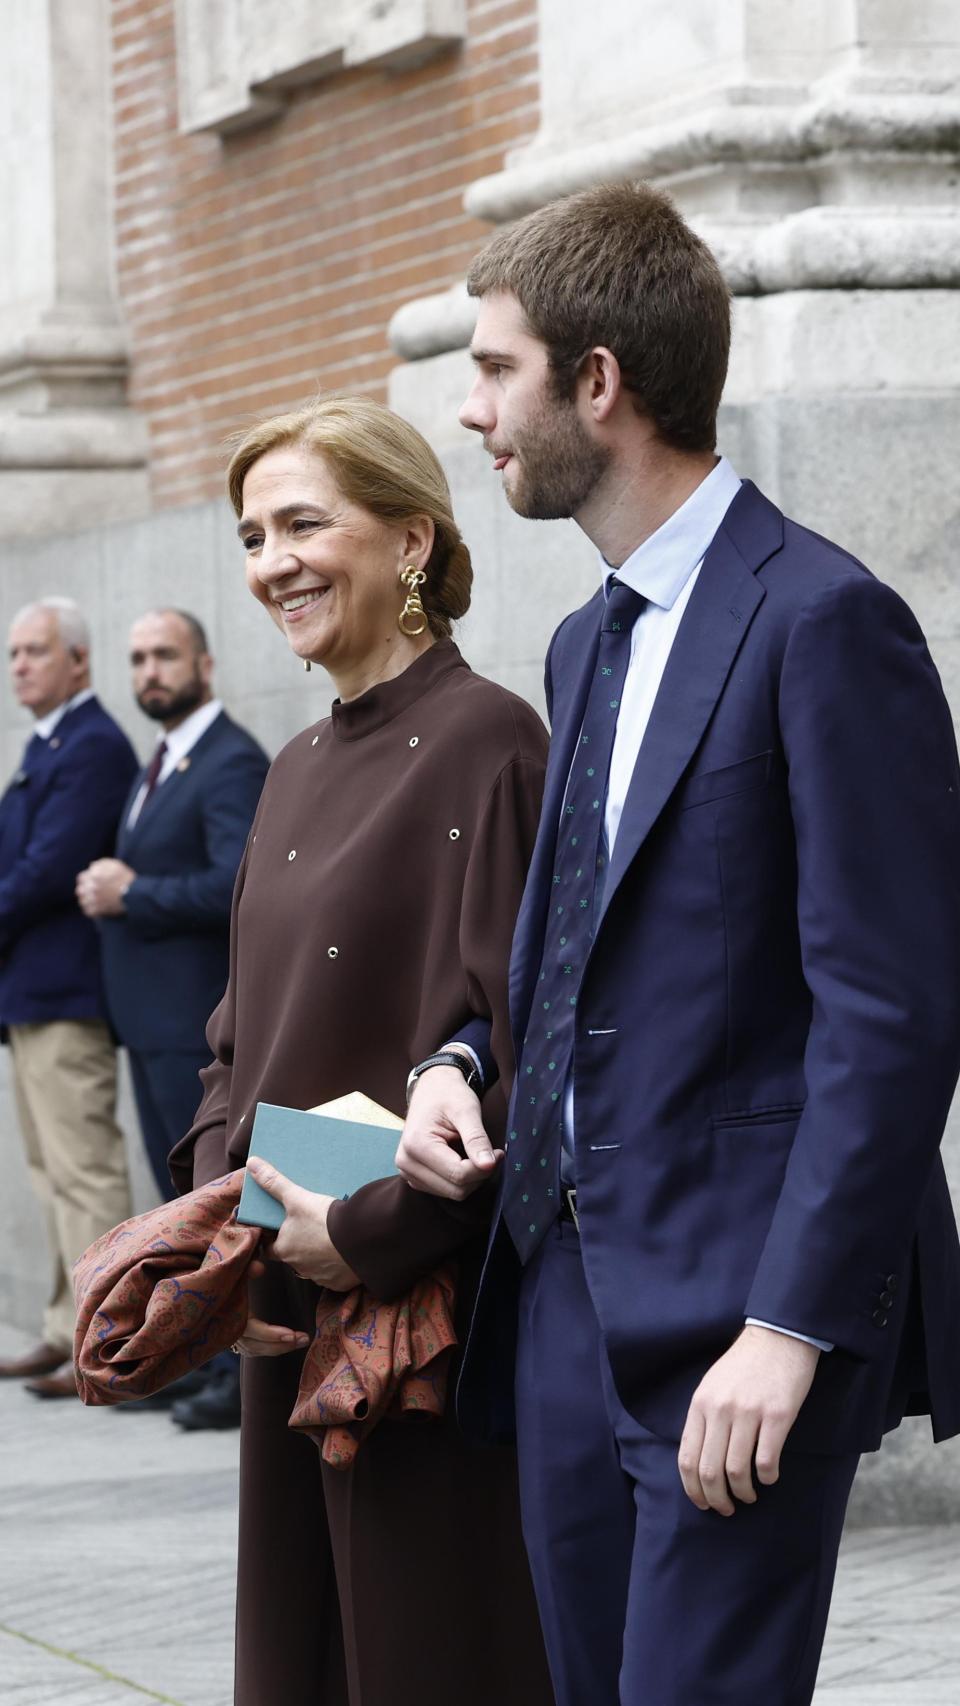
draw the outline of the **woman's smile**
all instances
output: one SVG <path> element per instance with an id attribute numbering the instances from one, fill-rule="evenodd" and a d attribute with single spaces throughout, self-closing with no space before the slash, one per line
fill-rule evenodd
<path id="1" fill-rule="evenodd" d="M 298 622 L 332 590 L 329 583 L 321 587 L 275 597 L 274 602 L 280 608 L 285 624 Z"/>

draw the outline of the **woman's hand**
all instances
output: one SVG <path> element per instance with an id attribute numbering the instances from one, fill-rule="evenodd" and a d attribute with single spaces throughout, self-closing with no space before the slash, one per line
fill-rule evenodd
<path id="1" fill-rule="evenodd" d="M 286 1212 L 284 1220 L 272 1244 L 270 1254 L 290 1267 L 299 1277 L 335 1291 L 344 1292 L 361 1283 L 358 1276 L 341 1258 L 327 1231 L 327 1215 L 334 1198 L 315 1193 L 298 1186 L 260 1158 L 250 1158 L 246 1167 L 259 1186 L 282 1204 Z"/>
<path id="2" fill-rule="evenodd" d="M 231 1347 L 237 1354 L 260 1357 L 272 1357 L 306 1349 L 310 1342 L 310 1336 L 305 1332 L 286 1326 L 271 1324 L 260 1318 L 249 1316 L 243 1333 Z M 257 1280 L 262 1279 L 266 1271 L 264 1260 L 258 1255 L 252 1260 L 249 1270 L 249 1278 Z"/>
<path id="3" fill-rule="evenodd" d="M 271 1324 L 254 1317 L 249 1317 L 241 1337 L 235 1342 L 233 1349 L 245 1355 L 260 1357 L 272 1357 L 290 1353 L 295 1350 L 305 1350 L 310 1342 L 308 1334 L 286 1327 Z"/>

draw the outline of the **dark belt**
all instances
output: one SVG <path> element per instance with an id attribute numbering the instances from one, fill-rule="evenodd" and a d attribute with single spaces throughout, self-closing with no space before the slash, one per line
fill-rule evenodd
<path id="1" fill-rule="evenodd" d="M 577 1188 L 561 1186 L 561 1204 L 559 1212 L 559 1221 L 572 1223 L 579 1234 L 579 1217 L 577 1207 Z"/>

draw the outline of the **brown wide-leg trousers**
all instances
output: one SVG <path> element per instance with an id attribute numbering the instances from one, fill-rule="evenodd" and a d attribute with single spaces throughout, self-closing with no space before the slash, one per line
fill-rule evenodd
<path id="1" fill-rule="evenodd" d="M 515 1453 L 506 1447 L 485 1450 L 468 1446 L 451 1422 L 415 1417 L 382 1421 L 363 1442 L 351 1470 L 327 1468 L 314 1442 L 286 1426 L 296 1396 L 302 1357 L 295 1353 L 274 1358 L 244 1358 L 235 1706 L 554 1706 L 520 1524 Z M 316 1293 L 274 1262 L 256 1292 L 256 1311 L 275 1321 L 313 1320 L 305 1305 Z"/>

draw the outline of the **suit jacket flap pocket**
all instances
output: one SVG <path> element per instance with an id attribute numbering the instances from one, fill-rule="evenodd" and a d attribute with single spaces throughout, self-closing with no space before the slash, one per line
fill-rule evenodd
<path id="1" fill-rule="evenodd" d="M 780 767 L 780 761 L 771 749 L 723 767 L 698 772 L 688 778 L 678 791 L 677 802 L 682 810 L 711 801 L 740 793 L 765 784 L 776 774 Z"/>

